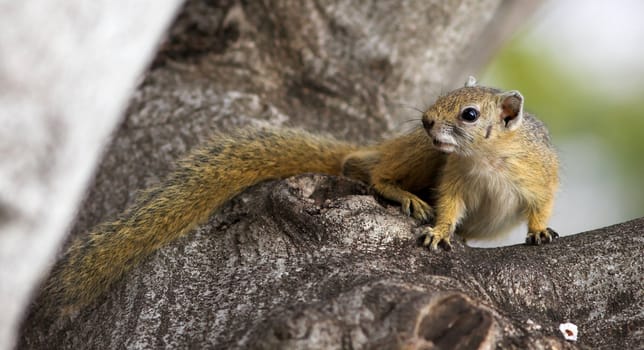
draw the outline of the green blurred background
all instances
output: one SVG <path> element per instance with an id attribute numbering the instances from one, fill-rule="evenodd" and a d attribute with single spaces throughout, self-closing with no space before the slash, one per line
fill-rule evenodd
<path id="1" fill-rule="evenodd" d="M 644 215 L 644 187 L 640 184 L 644 176 L 644 40 L 644 2 L 634 1 L 565 0 L 548 2 L 496 56 L 479 79 L 483 84 L 521 91 L 526 99 L 526 109 L 545 121 L 549 127 L 562 159 L 562 184 L 551 223 L 552 227 L 564 234 L 571 234 L 624 221 Z M 523 239 L 525 227 L 507 240 L 477 244 L 483 246 L 517 243 Z"/>

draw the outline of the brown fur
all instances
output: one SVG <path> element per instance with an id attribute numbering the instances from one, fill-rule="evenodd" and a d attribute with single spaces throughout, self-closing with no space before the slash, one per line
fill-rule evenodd
<path id="1" fill-rule="evenodd" d="M 558 160 L 545 126 L 534 117 L 523 112 L 523 98 L 517 91 L 505 92 L 483 87 L 464 87 L 442 98 L 424 114 L 425 125 L 433 125 L 427 131 L 430 137 L 457 144 L 449 153 L 445 165 L 441 170 L 437 201 L 435 206 L 438 216 L 434 227 L 426 229 L 425 245 L 435 248 L 442 242 L 448 245 L 454 231 L 465 238 L 486 238 L 502 236 L 521 221 L 528 220 L 528 231 L 527 244 L 538 244 L 550 242 L 558 234 L 547 227 L 558 185 Z M 470 123 L 459 118 L 460 113 L 469 106 L 475 106 L 480 112 L 480 116 L 476 122 Z"/>
<path id="2" fill-rule="evenodd" d="M 284 178 L 302 173 L 311 172 L 340 175 L 343 157 L 357 148 L 353 145 L 295 130 L 270 130 L 243 130 L 231 135 L 219 135 L 180 162 L 177 170 L 159 185 L 144 192 L 135 204 L 114 221 L 99 225 L 87 235 L 76 240 L 60 262 L 55 267 L 43 293 L 46 300 L 43 309 L 50 311 L 59 310 L 66 313 L 75 311 L 96 299 L 127 271 L 160 247 L 191 231 L 194 227 L 203 222 L 224 203 L 248 187 L 264 180 Z"/>
<path id="3" fill-rule="evenodd" d="M 547 130 L 538 120 L 522 113 L 523 99 L 518 93 L 503 93 L 492 88 L 465 87 L 440 98 L 423 115 L 425 129 L 420 127 L 405 135 L 370 146 L 361 147 L 295 130 L 244 130 L 227 136 L 219 135 L 179 163 L 178 169 L 159 185 L 143 193 L 135 204 L 113 221 L 99 225 L 87 235 L 75 241 L 62 259 L 55 267 L 43 292 L 43 310 L 54 313 L 75 311 L 91 303 L 134 266 L 158 248 L 189 232 L 205 220 L 224 203 L 248 187 L 264 180 L 277 179 L 308 172 L 344 175 L 369 183 L 383 197 L 401 204 L 403 212 L 425 222 L 430 222 L 436 209 L 436 226 L 426 229 L 425 245 L 435 248 L 441 242 L 448 245 L 453 232 L 459 233 L 465 237 L 488 237 L 503 234 L 515 221 L 528 219 L 528 243 L 550 242 L 555 232 L 546 227 L 557 185 L 557 157 L 549 142 Z M 459 114 L 466 105 L 481 109 L 478 122 L 468 124 L 459 119 Z"/>

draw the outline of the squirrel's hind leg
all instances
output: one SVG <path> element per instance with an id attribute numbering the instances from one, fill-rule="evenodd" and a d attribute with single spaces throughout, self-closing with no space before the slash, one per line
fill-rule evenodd
<path id="1" fill-rule="evenodd" d="M 372 183 L 371 176 L 373 167 L 380 161 L 380 153 L 374 150 L 363 150 L 349 153 L 343 161 L 342 168 L 342 172 L 344 176 L 370 184 Z"/>

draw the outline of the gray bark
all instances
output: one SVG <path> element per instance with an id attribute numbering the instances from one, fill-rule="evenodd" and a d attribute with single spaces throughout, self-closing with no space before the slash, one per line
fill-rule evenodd
<path id="1" fill-rule="evenodd" d="M 549 246 L 515 246 L 491 249 L 473 249 L 456 242 L 452 251 L 430 252 L 416 245 L 413 220 L 400 214 L 398 207 L 379 202 L 364 185 L 346 179 L 317 175 L 304 175 L 282 181 L 260 184 L 235 199 L 196 232 L 164 248 L 124 278 L 98 305 L 69 320 L 60 320 L 55 325 L 30 324 L 23 346 L 30 348 L 112 348 L 207 348 L 300 349 L 359 348 L 376 349 L 399 348 L 505 348 L 528 349 L 575 348 L 564 341 L 557 328 L 560 323 L 571 321 L 580 328 L 579 345 L 594 348 L 638 348 L 644 339 L 642 328 L 643 219 L 587 233 L 564 237 Z"/>
<path id="2" fill-rule="evenodd" d="M 0 1 L 0 296 L 0 350 L 12 347 L 20 320 L 34 290 L 40 279 L 46 274 L 59 247 L 63 241 L 110 133 L 115 128 L 138 78 L 151 58 L 156 44 L 179 4 L 178 0 L 155 0 L 137 1 L 135 6 L 128 0 L 65 1 L 9 1 Z"/>
<path id="3" fill-rule="evenodd" d="M 472 249 L 457 243 L 453 251 L 431 253 L 415 245 L 414 221 L 401 215 L 398 208 L 378 200 L 361 184 L 335 177 L 308 175 L 259 185 L 238 196 L 193 233 L 165 247 L 132 271 L 95 305 L 72 318 L 49 324 L 33 316 L 22 327 L 21 346 L 27 348 L 188 348 L 426 348 L 441 347 L 570 348 L 556 329 L 560 322 L 571 321 L 581 326 L 581 345 L 596 346 L 638 345 L 642 343 L 642 220 L 563 239 L 549 246 Z M 500 1 L 436 1 L 370 2 L 338 1 L 276 2 L 194 1 L 187 3 L 130 102 L 126 117 L 105 155 L 71 232 L 77 236 L 101 221 L 112 218 L 134 200 L 136 191 L 156 182 L 171 170 L 173 162 L 212 133 L 247 125 L 287 125 L 328 132 L 341 138 L 368 141 L 403 131 L 405 122 L 420 115 L 399 105 L 406 104 L 422 109 L 441 92 L 448 90 L 473 71 L 463 65 L 481 65 L 470 53 L 485 37 L 492 48 L 500 37 L 485 35 L 508 23 L 494 14 L 507 12 L 507 3 Z"/>

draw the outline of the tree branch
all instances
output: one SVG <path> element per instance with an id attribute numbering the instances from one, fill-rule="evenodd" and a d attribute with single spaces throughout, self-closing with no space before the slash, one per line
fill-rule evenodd
<path id="1" fill-rule="evenodd" d="M 114 289 L 93 307 L 72 318 L 49 324 L 33 316 L 23 326 L 20 345 L 31 348 L 215 347 L 228 348 L 310 348 L 479 347 L 489 345 L 508 348 L 571 348 L 556 330 L 559 322 L 572 321 L 580 327 L 580 345 L 593 347 L 625 345 L 635 347 L 642 343 L 642 219 L 609 228 L 563 238 L 548 246 L 475 249 L 456 243 L 453 251 L 431 253 L 415 245 L 414 221 L 401 215 L 398 208 L 379 201 L 361 184 L 333 176 L 305 175 L 277 182 L 265 183 L 244 192 L 192 234 L 164 248 L 126 276 Z M 468 46 L 493 19 L 500 1 L 328 2 L 193 1 L 187 3 L 130 103 L 125 120 L 106 153 L 72 231 L 75 236 L 124 210 L 136 192 L 170 172 L 174 161 L 212 133 L 251 124 L 288 125 L 329 132 L 353 140 L 366 141 L 401 131 L 400 122 L 419 116 L 400 108 L 401 102 L 422 108 L 443 90 L 466 55 Z"/>

